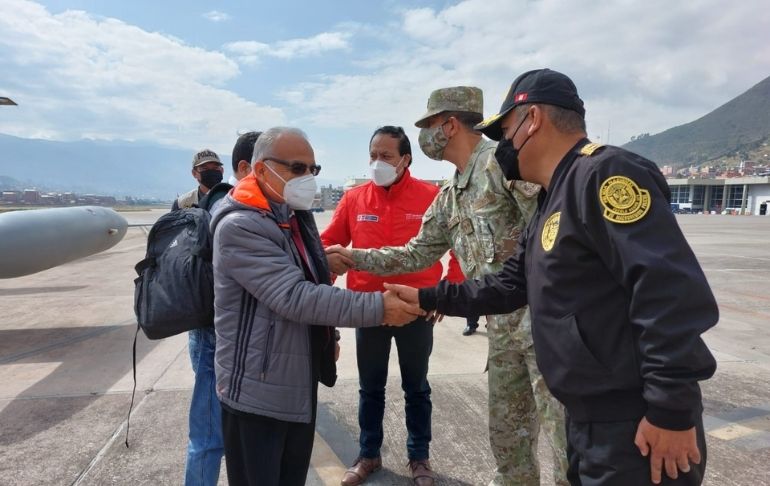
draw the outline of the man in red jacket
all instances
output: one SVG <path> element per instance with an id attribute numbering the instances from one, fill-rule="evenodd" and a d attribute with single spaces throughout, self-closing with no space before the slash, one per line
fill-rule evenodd
<path id="1" fill-rule="evenodd" d="M 360 432 L 360 453 L 354 464 L 345 474 L 341 482 L 343 486 L 360 485 L 373 472 L 381 468 L 380 450 L 383 440 L 383 418 L 385 403 L 385 389 L 391 341 L 395 338 L 405 399 L 406 426 L 408 431 L 407 450 L 412 475 L 416 485 L 433 485 L 436 477 L 429 465 L 429 443 L 431 439 L 431 390 L 427 379 L 428 365 L 433 343 L 433 324 L 422 317 L 401 328 L 370 328 L 356 330 L 357 360 L 360 382 L 359 418 Z M 423 215 L 439 191 L 438 187 L 412 177 L 408 168 L 412 161 L 410 141 L 401 127 L 384 126 L 375 131 L 370 141 L 370 165 L 371 181 L 348 191 L 341 200 L 328 227 L 321 236 L 324 246 L 339 245 L 365 249 L 404 245 L 419 232 Z M 440 281 L 443 269 L 439 262 L 423 271 L 388 277 L 380 277 L 364 272 L 351 270 L 347 274 L 348 289 L 362 291 L 382 291 L 384 283 L 401 283 L 415 287 L 433 287 Z M 450 260 L 448 279 L 453 282 L 462 282 L 464 277 L 453 255 Z"/>

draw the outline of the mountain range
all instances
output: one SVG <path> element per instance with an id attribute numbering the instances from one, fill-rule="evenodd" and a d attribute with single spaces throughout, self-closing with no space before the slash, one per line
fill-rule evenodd
<path id="1" fill-rule="evenodd" d="M 34 187 L 46 191 L 89 193 L 119 197 L 152 198 L 168 201 L 197 186 L 190 172 L 193 151 L 142 143 L 115 141 L 108 142 L 87 140 L 64 142 L 21 138 L 0 134 L 0 189 L 21 189 Z M 232 172 L 231 154 L 218 154 L 225 167 L 225 181 Z M 342 185 L 344 181 L 322 179 L 318 178 L 318 185 Z"/>
<path id="2" fill-rule="evenodd" d="M 627 149 L 649 158 L 660 165 L 669 165 L 675 168 L 714 162 L 722 159 L 745 160 L 758 156 L 758 152 L 767 152 L 767 145 L 770 141 L 770 76 L 745 92 L 700 118 L 689 123 L 672 128 L 655 135 L 643 134 L 623 146 Z"/>
<path id="3" fill-rule="evenodd" d="M 137 142 L 87 140 L 64 142 L 21 138 L 0 134 L 0 189 L 21 189 L 35 187 L 41 190 L 111 195 L 119 197 L 153 198 L 168 201 L 196 186 L 190 172 L 191 151 Z M 676 168 L 719 161 L 738 161 L 763 156 L 770 141 L 770 76 L 740 95 L 697 120 L 653 135 L 645 134 L 634 138 L 623 147 L 649 158 L 660 165 L 670 165 Z M 219 154 L 225 166 L 226 177 L 231 173 L 230 154 Z M 318 179 L 318 185 L 341 186 L 344 180 Z"/>

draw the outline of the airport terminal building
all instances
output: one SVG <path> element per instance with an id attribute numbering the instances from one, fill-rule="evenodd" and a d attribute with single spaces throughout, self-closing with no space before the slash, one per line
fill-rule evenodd
<path id="1" fill-rule="evenodd" d="M 671 192 L 671 199 L 672 207 L 685 211 L 698 212 L 757 215 L 766 216 L 770 215 L 770 175 L 761 177 L 705 178 L 667 179 Z"/>

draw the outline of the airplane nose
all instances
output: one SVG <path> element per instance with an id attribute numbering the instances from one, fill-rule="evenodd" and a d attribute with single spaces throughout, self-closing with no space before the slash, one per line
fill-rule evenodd
<path id="1" fill-rule="evenodd" d="M 127 232 L 128 222 L 114 210 L 101 207 L 90 206 L 86 207 L 57 208 L 25 211 L 16 211 L 0 215 L 0 278 L 11 278 L 34 273 L 106 250 L 120 242 Z"/>

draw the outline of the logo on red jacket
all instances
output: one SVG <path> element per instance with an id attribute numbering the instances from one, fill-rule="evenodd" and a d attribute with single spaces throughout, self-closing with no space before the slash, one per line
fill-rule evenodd
<path id="1" fill-rule="evenodd" d="M 358 214 L 356 218 L 357 222 L 378 222 L 380 218 L 376 215 L 364 214 Z"/>

